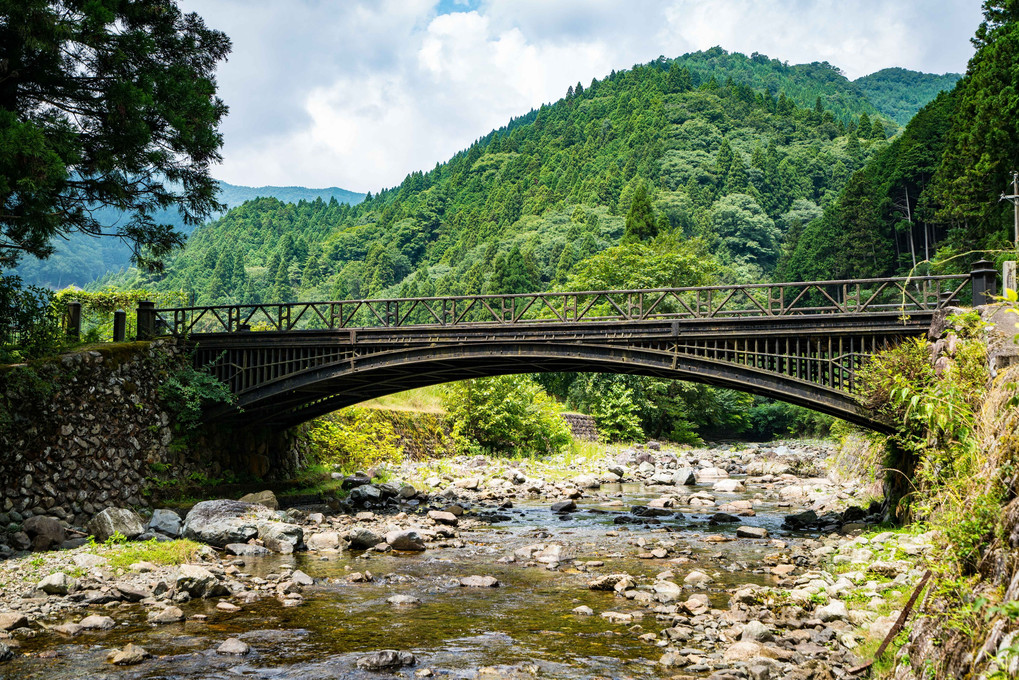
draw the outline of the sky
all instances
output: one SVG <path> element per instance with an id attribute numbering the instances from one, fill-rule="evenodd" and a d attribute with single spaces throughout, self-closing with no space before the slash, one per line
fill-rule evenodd
<path id="1" fill-rule="evenodd" d="M 852 79 L 892 66 L 934 73 L 963 72 L 973 51 L 970 40 L 981 18 L 978 0 L 484 0 L 180 0 L 182 9 L 200 14 L 209 26 L 229 34 L 234 51 L 218 71 L 219 93 L 231 110 L 222 126 L 224 163 L 212 171 L 217 178 L 238 185 L 331 186 L 362 192 L 398 185 L 409 172 L 429 169 L 516 116 L 562 97 L 569 86 L 663 56 L 672 57 L 718 45 L 729 51 L 764 54 L 793 64 L 827 60 Z"/>

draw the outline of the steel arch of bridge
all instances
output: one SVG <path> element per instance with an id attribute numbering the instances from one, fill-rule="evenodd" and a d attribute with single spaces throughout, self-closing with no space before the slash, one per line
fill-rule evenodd
<path id="1" fill-rule="evenodd" d="M 878 430 L 890 428 L 860 405 L 855 396 L 857 372 L 870 355 L 907 337 L 925 335 L 936 312 L 956 302 L 971 280 L 971 275 L 942 276 L 664 289 L 237 305 L 139 310 L 139 332 L 169 332 L 195 346 L 195 363 L 209 366 L 237 395 L 240 408 L 208 413 L 208 419 L 288 427 L 341 407 L 405 389 L 473 377 L 502 374 L 559 371 L 626 373 L 685 380 L 730 388 L 798 404 Z"/>

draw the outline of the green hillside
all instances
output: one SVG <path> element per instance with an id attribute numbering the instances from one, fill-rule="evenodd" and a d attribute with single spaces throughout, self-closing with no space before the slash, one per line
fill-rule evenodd
<path id="1" fill-rule="evenodd" d="M 56 242 L 56 251 L 48 259 L 26 258 L 13 271 L 28 284 L 60 289 L 70 285 L 83 286 L 100 277 L 129 267 L 132 251 L 127 244 L 115 238 L 99 238 L 77 233 L 69 240 Z M 362 200 L 364 195 L 335 187 L 316 189 L 301 187 L 250 187 L 233 185 L 220 181 L 218 199 L 228 209 L 261 196 L 273 197 L 285 202 L 295 203 L 319 198 L 353 204 Z M 185 225 L 177 212 L 163 211 L 157 215 L 156 220 L 173 225 L 175 229 L 187 235 L 194 229 L 189 225 Z M 113 209 L 96 210 L 96 217 L 105 225 L 112 226 L 125 219 L 123 214 Z"/>
<path id="2" fill-rule="evenodd" d="M 1013 207 L 999 196 L 1011 188 L 1012 172 L 1019 169 L 1019 72 L 1015 67 L 1015 47 L 1019 42 L 1019 19 L 1015 10 L 989 4 L 985 10 L 986 21 L 978 28 L 974 43 L 978 48 L 963 77 L 950 92 L 940 94 L 911 120 L 901 135 L 852 177 L 839 199 L 826 207 L 824 217 L 804 229 L 800 238 L 789 239 L 789 257 L 782 262 L 780 276 L 795 278 L 829 278 L 848 274 L 883 275 L 913 271 L 964 272 L 977 259 L 1001 260 L 1015 257 Z"/>
<path id="3" fill-rule="evenodd" d="M 936 97 L 941 91 L 951 91 L 962 76 L 961 74 L 949 73 L 941 75 L 917 72 L 901 68 L 887 68 L 857 79 L 853 82 L 881 113 L 889 117 L 900 125 L 906 125 L 921 108 Z"/>
<path id="4" fill-rule="evenodd" d="M 747 57 L 715 49 L 674 60 L 660 60 L 570 88 L 565 98 L 514 120 L 428 172 L 411 173 L 400 186 L 380 192 L 354 207 L 316 203 L 293 206 L 266 199 L 247 204 L 193 233 L 187 247 L 158 278 L 136 273 L 118 282 L 182 290 L 202 303 L 438 293 L 509 292 L 563 286 L 579 262 L 620 242 L 635 193 L 644 186 L 654 206 L 655 232 L 711 253 L 728 279 L 758 280 L 774 271 L 787 229 L 816 216 L 875 151 L 885 146 L 889 127 L 838 71 L 827 65 L 787 66 L 760 56 Z M 786 84 L 797 97 L 773 89 Z"/>

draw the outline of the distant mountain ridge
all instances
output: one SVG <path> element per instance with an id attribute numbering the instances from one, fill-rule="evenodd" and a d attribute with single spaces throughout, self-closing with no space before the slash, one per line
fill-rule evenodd
<path id="1" fill-rule="evenodd" d="M 924 73 L 896 67 L 884 69 L 852 81 L 869 101 L 883 113 L 901 126 L 905 126 L 916 114 L 919 110 L 943 91 L 951 91 L 963 75 L 956 73 L 937 74 Z"/>
<path id="2" fill-rule="evenodd" d="M 117 238 L 99 238 L 79 234 L 56 244 L 56 252 L 46 260 L 28 258 L 13 271 L 28 284 L 52 288 L 62 288 L 72 285 L 81 287 L 105 275 L 130 266 L 131 249 Z M 252 187 L 230 184 L 219 180 L 220 189 L 218 199 L 227 207 L 224 212 L 210 216 L 210 221 L 218 219 L 228 210 L 258 197 L 270 197 L 286 203 L 312 202 L 319 199 L 327 203 L 334 199 L 339 203 L 355 205 L 364 199 L 365 194 L 349 191 L 335 186 L 319 189 L 294 186 L 272 186 Z M 185 225 L 175 212 L 168 211 L 156 217 L 175 225 L 182 233 L 189 235 L 196 227 Z M 124 217 L 116 210 L 104 209 L 96 213 L 104 224 L 114 225 Z"/>

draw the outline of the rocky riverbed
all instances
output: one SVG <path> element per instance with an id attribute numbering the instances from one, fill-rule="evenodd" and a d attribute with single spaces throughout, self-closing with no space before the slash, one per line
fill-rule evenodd
<path id="1" fill-rule="evenodd" d="M 248 499 L 258 504 L 224 500 L 199 503 L 184 518 L 162 511 L 145 520 L 116 509 L 79 529 L 97 534 L 98 544 L 63 537 L 65 549 L 10 554 L 0 565 L 0 678 L 301 678 L 370 677 L 535 678 L 837 678 L 862 661 L 894 623 L 899 608 L 920 576 L 915 560 L 929 547 L 929 537 L 885 532 L 860 535 L 881 518 L 872 487 L 831 481 L 825 473 L 829 444 L 793 443 L 662 451 L 657 445 L 542 461 L 510 461 L 481 458 L 445 459 L 388 470 L 385 484 L 354 475 L 342 505 L 277 509 L 271 493 Z M 58 529 L 38 519 L 16 541 L 40 548 Z M 187 555 L 188 564 L 162 564 L 133 558 L 149 556 Z M 150 542 L 119 542 L 130 533 Z M 200 544 L 170 541 L 179 534 Z"/>

